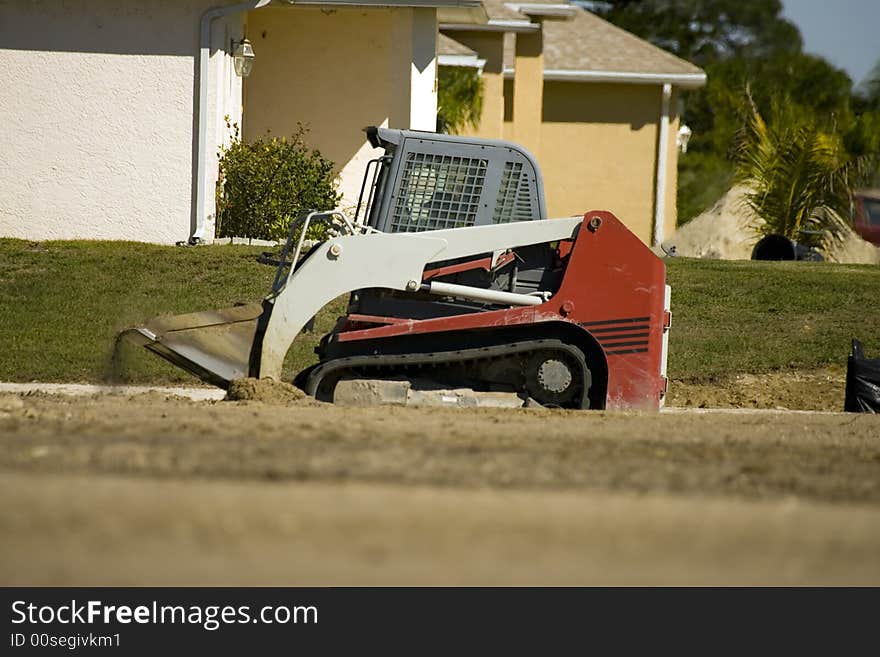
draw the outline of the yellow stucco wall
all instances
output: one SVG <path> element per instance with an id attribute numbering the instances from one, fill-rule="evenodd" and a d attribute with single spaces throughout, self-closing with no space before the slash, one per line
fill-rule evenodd
<path id="1" fill-rule="evenodd" d="M 539 159 L 543 172 L 549 216 L 566 216 L 594 209 L 604 209 L 614 212 L 646 243 L 650 243 L 653 229 L 656 173 L 655 166 L 662 87 L 651 85 L 608 84 L 569 82 L 545 82 L 543 118 Z M 665 234 L 671 234 L 675 221 L 675 134 L 678 119 L 670 122 L 666 200 Z"/>
<path id="2" fill-rule="evenodd" d="M 413 62 L 413 9 L 373 9 L 343 8 L 331 10 L 312 8 L 269 7 L 248 14 L 248 34 L 256 54 L 255 67 L 245 83 L 243 133 L 246 140 L 262 135 L 269 129 L 275 135 L 291 134 L 299 121 L 309 127 L 308 142 L 337 164 L 341 172 L 341 188 L 345 195 L 344 207 L 356 203 L 366 161 L 382 154 L 366 144 L 363 127 L 374 124 L 407 129 L 411 118 L 411 69 Z"/>
<path id="3" fill-rule="evenodd" d="M 512 140 L 523 146 L 540 159 L 542 130 L 543 84 L 544 61 L 543 48 L 543 31 L 539 30 L 535 32 L 518 34 L 515 41 L 514 62 L 515 75 L 513 83 L 513 94 L 512 109 L 514 118 L 511 135 Z"/>

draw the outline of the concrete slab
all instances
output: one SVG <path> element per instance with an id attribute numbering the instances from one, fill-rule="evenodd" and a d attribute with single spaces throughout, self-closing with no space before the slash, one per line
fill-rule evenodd
<path id="1" fill-rule="evenodd" d="M 340 381 L 334 389 L 334 404 L 345 406 L 370 406 L 393 405 L 474 408 L 478 407 L 511 408 L 519 408 L 524 406 L 523 399 L 514 393 L 504 392 L 477 392 L 468 388 L 448 389 L 429 387 L 414 387 L 409 380 L 374 380 L 359 379 Z"/>

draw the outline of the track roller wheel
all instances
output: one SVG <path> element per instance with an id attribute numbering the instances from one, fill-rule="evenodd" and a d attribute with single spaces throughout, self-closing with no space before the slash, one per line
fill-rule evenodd
<path id="1" fill-rule="evenodd" d="M 583 389 L 580 373 L 581 369 L 579 365 L 570 354 L 555 349 L 542 349 L 529 354 L 525 365 L 526 389 L 529 395 L 541 404 L 548 406 L 570 406 Z"/>

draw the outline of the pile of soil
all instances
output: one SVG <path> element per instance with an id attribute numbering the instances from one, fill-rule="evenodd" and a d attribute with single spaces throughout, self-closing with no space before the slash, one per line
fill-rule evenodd
<path id="1" fill-rule="evenodd" d="M 825 249 L 825 254 L 828 260 L 832 262 L 852 264 L 880 264 L 880 247 L 875 246 L 863 239 L 853 230 L 847 226 L 838 238 L 828 244 Z"/>
<path id="2" fill-rule="evenodd" d="M 663 245 L 668 247 L 674 246 L 676 256 L 729 260 L 750 259 L 752 249 L 757 239 L 757 234 L 751 226 L 760 222 L 745 202 L 746 189 L 741 186 L 735 186 L 728 191 L 714 206 L 683 226 Z"/>
<path id="3" fill-rule="evenodd" d="M 752 250 L 759 237 L 756 229 L 762 222 L 747 205 L 745 196 L 747 189 L 742 186 L 734 186 L 711 208 L 681 227 L 664 245 L 667 252 L 674 246 L 676 256 L 714 259 L 737 260 L 750 260 Z M 826 261 L 849 264 L 880 264 L 880 249 L 863 239 L 850 228 L 846 227 L 837 239 L 828 242 L 824 250 Z"/>
<path id="4" fill-rule="evenodd" d="M 308 398 L 302 390 L 289 383 L 283 382 L 268 378 L 263 379 L 249 378 L 244 378 L 231 381 L 227 393 L 227 400 L 234 401 L 257 401 L 275 404 L 287 404 L 300 402 Z"/>

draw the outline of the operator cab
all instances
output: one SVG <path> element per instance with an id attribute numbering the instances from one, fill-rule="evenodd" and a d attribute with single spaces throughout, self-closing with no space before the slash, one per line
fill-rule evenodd
<path id="1" fill-rule="evenodd" d="M 389 129 L 372 126 L 365 129 L 370 145 L 385 150 L 383 155 L 370 161 L 366 169 L 354 219 L 382 232 L 416 232 L 547 219 L 540 169 L 533 155 L 520 146 L 509 142 L 418 131 Z M 432 277 L 434 281 L 528 294 L 541 290 L 557 290 L 564 269 L 555 249 L 546 244 L 519 247 L 507 254 L 488 253 L 466 258 L 430 263 L 425 271 L 446 272 Z M 455 315 L 494 309 L 492 304 L 456 299 L 438 303 L 436 296 L 403 295 L 390 290 L 369 290 L 352 293 L 348 312 L 363 315 L 407 317 L 414 319 Z M 467 267 L 468 262 L 482 262 L 480 267 Z"/>

